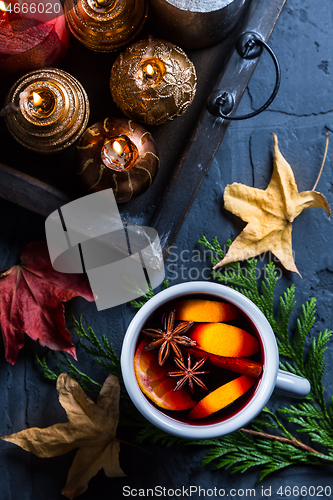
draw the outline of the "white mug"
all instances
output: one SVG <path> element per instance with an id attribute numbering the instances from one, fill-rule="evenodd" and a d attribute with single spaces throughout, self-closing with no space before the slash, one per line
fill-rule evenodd
<path id="1" fill-rule="evenodd" d="M 145 418 L 153 424 L 164 431 L 177 436 L 189 439 L 209 439 L 225 435 L 242 428 L 258 415 L 266 404 L 275 388 L 292 395 L 299 397 L 304 397 L 311 391 L 310 383 L 306 379 L 284 371 L 279 370 L 279 355 L 275 336 L 270 325 L 264 315 L 250 300 L 240 293 L 228 287 L 216 283 L 204 282 L 189 282 L 173 286 L 157 294 L 140 309 L 133 319 L 128 328 L 124 339 L 121 356 L 121 368 L 126 389 L 133 403 Z M 139 387 L 136 378 L 134 368 L 134 357 L 138 338 L 143 327 L 147 320 L 156 309 L 169 302 L 190 295 L 194 297 L 204 295 L 213 300 L 226 301 L 238 307 L 253 323 L 260 335 L 264 361 L 262 374 L 253 395 L 246 405 L 238 412 L 225 420 L 217 423 L 211 423 L 196 425 L 182 422 L 163 413 L 148 400 Z"/>

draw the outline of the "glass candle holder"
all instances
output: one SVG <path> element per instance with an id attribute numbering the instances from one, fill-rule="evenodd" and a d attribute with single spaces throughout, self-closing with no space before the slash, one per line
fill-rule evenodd
<path id="1" fill-rule="evenodd" d="M 95 51 L 106 52 L 117 50 L 130 42 L 140 31 L 147 17 L 147 0 L 65 0 L 64 8 L 68 25 L 73 35 L 88 48 Z"/>
<path id="2" fill-rule="evenodd" d="M 105 139 L 101 154 L 102 161 L 104 165 L 113 170 L 121 172 L 131 168 L 135 163 L 138 157 L 138 150 L 134 143 L 125 135 L 121 135 L 109 139 Z"/>
<path id="3" fill-rule="evenodd" d="M 156 125 L 175 118 L 185 112 L 195 96 L 197 81 L 195 67 L 182 49 L 166 41 L 149 37 L 149 39 L 140 41 L 130 46 L 116 60 L 112 68 L 110 84 L 112 96 L 115 102 L 125 115 L 133 119 L 151 125 Z"/>
<path id="4" fill-rule="evenodd" d="M 17 81 L 8 94 L 5 105 L 17 110 L 7 114 L 5 118 L 8 129 L 15 139 L 24 146 L 39 153 L 54 153 L 73 144 L 85 130 L 89 116 L 89 102 L 85 91 L 82 86 L 74 77 L 59 69 L 46 68 L 29 73 Z"/>
<path id="5" fill-rule="evenodd" d="M 164 63 L 157 58 L 151 57 L 152 58 L 144 59 L 141 63 L 138 70 L 135 75 L 137 81 L 137 85 L 143 89 L 148 89 L 157 85 L 162 82 L 164 76 L 166 72 L 166 67 Z"/>
<path id="6" fill-rule="evenodd" d="M 136 197 L 148 189 L 152 183 L 158 171 L 159 161 L 157 147 L 150 133 L 142 126 L 134 122 L 122 118 L 114 119 L 107 118 L 88 128 L 82 136 L 77 147 L 77 168 L 80 179 L 88 191 L 99 191 L 112 188 L 117 202 L 124 202 Z"/>

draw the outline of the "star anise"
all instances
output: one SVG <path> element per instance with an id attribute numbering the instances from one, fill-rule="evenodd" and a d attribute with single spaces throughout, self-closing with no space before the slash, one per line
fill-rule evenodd
<path id="1" fill-rule="evenodd" d="M 155 339 L 150 343 L 145 346 L 145 350 L 151 350 L 160 346 L 158 357 L 158 361 L 160 366 L 164 364 L 170 353 L 170 346 L 178 359 L 183 360 L 183 357 L 180 349 L 177 344 L 187 346 L 195 346 L 196 342 L 185 336 L 183 334 L 189 330 L 195 322 L 191 321 L 186 321 L 180 322 L 175 328 L 175 311 L 171 311 L 167 320 L 167 326 L 165 331 L 159 329 L 149 328 L 146 329 L 141 332 Z"/>
<path id="2" fill-rule="evenodd" d="M 194 389 L 193 382 L 194 382 L 205 390 L 209 390 L 204 383 L 196 376 L 198 375 L 207 374 L 211 372 L 205 371 L 197 371 L 200 369 L 207 359 L 207 357 L 203 358 L 195 363 L 193 367 L 191 367 L 191 357 L 188 353 L 188 366 L 186 367 L 183 361 L 177 358 L 173 358 L 175 362 L 182 371 L 168 372 L 168 375 L 172 377 L 182 377 L 177 383 L 174 389 L 176 391 L 182 388 L 188 379 L 190 391 L 193 393 Z"/>

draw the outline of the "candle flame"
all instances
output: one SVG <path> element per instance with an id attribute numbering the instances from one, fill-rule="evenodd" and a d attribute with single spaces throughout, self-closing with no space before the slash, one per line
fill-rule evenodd
<path id="1" fill-rule="evenodd" d="M 95 0 L 96 6 L 99 8 L 105 8 L 109 7 L 109 6 L 111 2 L 110 0 Z"/>
<path id="2" fill-rule="evenodd" d="M 121 155 L 123 151 L 123 149 L 119 142 L 118 141 L 114 141 L 112 146 L 115 152 L 119 155 Z"/>
<path id="3" fill-rule="evenodd" d="M 148 75 L 152 76 L 154 73 L 154 69 L 152 65 L 150 64 L 149 63 L 146 67 L 146 71 Z"/>
<path id="4" fill-rule="evenodd" d="M 9 8 L 9 4 L 8 4 L 5 2 L 1 0 L 0 1 L 0 11 L 5 12 L 9 11 L 10 10 Z"/>
<path id="5" fill-rule="evenodd" d="M 37 93 L 35 92 L 33 92 L 33 103 L 35 106 L 39 106 L 43 101 L 42 97 Z"/>

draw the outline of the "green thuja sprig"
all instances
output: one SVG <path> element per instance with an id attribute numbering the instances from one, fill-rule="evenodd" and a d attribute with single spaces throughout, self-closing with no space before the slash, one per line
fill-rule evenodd
<path id="1" fill-rule="evenodd" d="M 96 365 L 117 376 L 120 381 L 122 381 L 120 361 L 112 346 L 105 335 L 102 336 L 102 342 L 100 342 L 91 327 L 84 328 L 81 315 L 78 321 L 73 315 L 72 317 L 73 323 L 72 328 L 78 336 L 80 340 L 80 344 L 87 353 L 95 356 L 94 361 Z M 103 386 L 100 383 L 94 380 L 79 369 L 64 352 L 57 353 L 50 351 L 57 364 L 53 370 L 48 366 L 46 356 L 40 358 L 36 353 L 35 358 L 38 365 L 42 367 L 44 377 L 50 380 L 56 380 L 59 374 L 66 371 L 77 381 L 79 382 L 83 389 L 87 392 L 99 393 L 99 389 Z"/>
<path id="2" fill-rule="evenodd" d="M 72 317 L 73 321 L 72 328 L 79 337 L 80 339 L 80 344 L 87 353 L 95 356 L 94 361 L 96 365 L 118 377 L 119 381 L 122 382 L 122 376 L 121 372 L 120 361 L 106 335 L 102 335 L 102 342 L 99 341 L 92 328 L 88 326 L 85 330 L 81 315 L 78 321 L 73 315 Z"/>
<path id="3" fill-rule="evenodd" d="M 139 309 L 155 295 L 155 294 L 152 287 L 150 283 L 148 283 L 148 291 L 147 293 L 142 295 L 141 298 L 143 300 L 138 301 L 136 300 L 130 301 L 130 304 L 134 306 L 135 308 Z M 164 290 L 164 289 L 168 288 L 169 284 L 167 279 L 163 281 L 162 289 Z"/>
<path id="4" fill-rule="evenodd" d="M 57 364 L 52 370 L 49 365 L 48 356 L 40 357 L 36 352 L 35 357 L 35 361 L 42 369 L 43 376 L 47 379 L 52 381 L 56 381 L 59 375 L 64 372 L 68 372 L 70 376 L 76 380 L 81 386 L 84 391 L 98 394 L 100 389 L 102 385 L 77 368 L 69 358 L 64 352 L 55 353 L 51 351 L 50 353 L 53 358 Z"/>

